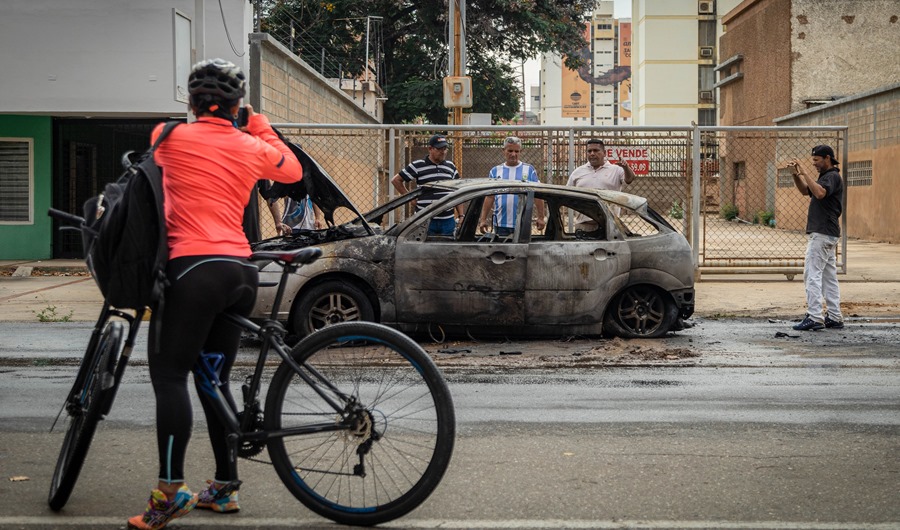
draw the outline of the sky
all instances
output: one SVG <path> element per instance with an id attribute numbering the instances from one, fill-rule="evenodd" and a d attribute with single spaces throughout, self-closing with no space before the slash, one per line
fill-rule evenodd
<path id="1" fill-rule="evenodd" d="M 530 92 L 530 87 L 539 84 L 540 61 L 538 57 L 525 62 L 525 75 L 526 109 L 531 111 Z M 631 18 L 631 0 L 614 0 L 614 19 Z"/>

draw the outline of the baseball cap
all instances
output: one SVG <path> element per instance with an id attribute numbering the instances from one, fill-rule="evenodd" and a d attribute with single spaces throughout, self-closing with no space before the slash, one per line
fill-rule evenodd
<path id="1" fill-rule="evenodd" d="M 839 161 L 837 161 L 833 150 L 830 146 L 826 145 L 818 145 L 812 148 L 812 156 L 817 156 L 821 157 L 830 156 L 832 161 L 832 164 L 837 165 Z"/>
<path id="2" fill-rule="evenodd" d="M 440 134 L 434 134 L 430 139 L 428 143 L 429 147 L 436 148 L 441 148 L 448 147 L 448 142 L 445 136 Z"/>

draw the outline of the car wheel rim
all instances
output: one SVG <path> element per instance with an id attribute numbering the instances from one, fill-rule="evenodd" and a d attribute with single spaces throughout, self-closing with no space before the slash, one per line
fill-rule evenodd
<path id="1" fill-rule="evenodd" d="M 310 329 L 317 330 L 335 324 L 342 322 L 360 320 L 360 307 L 353 298 L 341 293 L 330 293 L 317 300 L 310 312 L 309 319 Z"/>
<path id="2" fill-rule="evenodd" d="M 636 334 L 645 335 L 651 334 L 663 323 L 665 316 L 665 304 L 662 298 L 652 289 L 630 289 L 621 296 L 618 308 L 618 315 L 620 323 Z"/>

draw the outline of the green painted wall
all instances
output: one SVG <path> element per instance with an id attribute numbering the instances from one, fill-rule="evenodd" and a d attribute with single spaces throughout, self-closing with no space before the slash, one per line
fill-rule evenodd
<path id="1" fill-rule="evenodd" d="M 29 224 L 0 224 L 0 260 L 23 259 L 33 260 L 52 258 L 52 221 L 47 215 L 47 210 L 51 206 L 52 190 L 51 168 L 52 164 L 52 118 L 48 116 L 34 116 L 0 115 L 0 138 L 33 138 L 33 222 Z"/>

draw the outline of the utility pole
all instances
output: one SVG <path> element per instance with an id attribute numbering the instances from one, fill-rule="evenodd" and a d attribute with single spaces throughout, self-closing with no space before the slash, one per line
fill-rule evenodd
<path id="1" fill-rule="evenodd" d="M 525 61 L 523 58 L 520 62 L 521 70 L 521 83 L 523 96 L 522 101 L 522 111 L 521 115 L 522 119 L 522 124 L 527 126 L 526 113 L 527 105 L 527 101 L 529 96 L 525 82 Z"/>
<path id="2" fill-rule="evenodd" d="M 450 6 L 449 15 L 453 25 L 453 38 L 451 42 L 450 59 L 450 75 L 456 79 L 466 75 L 465 68 L 466 55 L 465 50 L 464 25 L 465 11 L 465 0 L 450 0 Z M 462 173 L 462 136 L 461 131 L 453 131 L 453 160 L 458 170 Z M 451 125 L 462 125 L 462 107 L 457 105 L 451 108 L 450 121 Z"/>
<path id="3" fill-rule="evenodd" d="M 590 96 L 590 122 L 591 126 L 595 126 L 595 88 L 592 80 L 596 78 L 595 41 L 596 43 L 595 34 L 596 23 L 594 17 L 594 13 L 592 10 L 591 17 L 591 28 L 589 36 L 590 40 L 590 75 L 591 81 L 589 82 Z"/>

